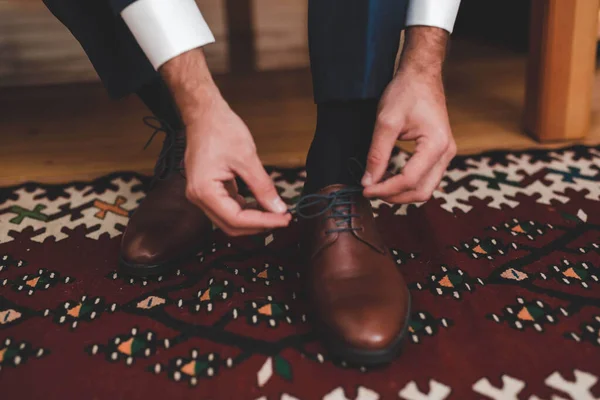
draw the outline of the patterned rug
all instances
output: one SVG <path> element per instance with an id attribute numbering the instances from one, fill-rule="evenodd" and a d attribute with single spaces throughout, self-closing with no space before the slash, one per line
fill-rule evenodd
<path id="1" fill-rule="evenodd" d="M 600 148 L 576 147 L 557 151 L 499 152 L 455 159 L 433 199 L 425 204 L 394 206 L 375 201 L 377 222 L 411 288 L 414 310 L 403 355 L 389 366 L 375 369 L 354 368 L 328 358 L 312 329 L 302 293 L 297 226 L 255 237 L 230 239 L 217 231 L 212 245 L 171 275 L 149 280 L 132 279 L 115 271 L 120 236 L 129 216 L 143 196 L 145 177 L 129 173 L 118 173 L 89 182 L 58 185 L 27 184 L 0 190 L 0 391 L 2 399 L 115 399 L 197 398 L 202 399 L 361 399 L 441 400 L 446 399 L 564 399 L 593 400 L 600 396 Z M 304 171 L 274 168 L 269 170 L 284 198 L 292 204 L 302 188 Z M 408 155 L 397 151 L 393 162 L 402 166 Z"/>

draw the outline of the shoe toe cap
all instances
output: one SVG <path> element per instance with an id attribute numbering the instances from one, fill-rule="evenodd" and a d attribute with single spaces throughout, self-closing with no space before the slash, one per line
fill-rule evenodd
<path id="1" fill-rule="evenodd" d="M 331 327 L 335 335 L 339 339 L 352 348 L 372 351 L 385 349 L 397 340 L 401 334 L 407 318 L 407 310 L 401 310 L 398 304 L 391 304 L 381 299 L 363 299 L 359 301 L 346 301 L 334 311 Z"/>
<path id="2" fill-rule="evenodd" d="M 133 266 L 138 266 L 142 267 L 147 266 L 152 266 L 163 262 L 165 254 L 164 242 L 155 235 L 146 235 L 142 234 L 130 235 L 125 234 L 121 246 L 121 260 L 124 262 Z"/>

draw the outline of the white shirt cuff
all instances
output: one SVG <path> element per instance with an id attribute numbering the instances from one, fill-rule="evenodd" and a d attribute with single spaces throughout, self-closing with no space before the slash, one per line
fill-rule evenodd
<path id="1" fill-rule="evenodd" d="M 457 16 L 460 4 L 460 0 L 410 0 L 408 8 L 406 25 L 409 26 L 421 25 L 438 27 L 452 33 Z"/>
<path id="2" fill-rule="evenodd" d="M 156 69 L 169 60 L 189 50 L 214 42 L 214 37 L 194 0 L 138 0 L 125 8 L 121 13 L 122 17 L 151 63 Z"/>

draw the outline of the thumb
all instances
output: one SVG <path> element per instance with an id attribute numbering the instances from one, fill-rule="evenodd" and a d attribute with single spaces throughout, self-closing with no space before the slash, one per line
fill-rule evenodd
<path id="1" fill-rule="evenodd" d="M 397 139 L 397 133 L 393 127 L 388 124 L 382 123 L 377 119 L 374 131 L 372 141 L 367 158 L 366 171 L 360 183 L 365 187 L 367 187 L 377 183 L 382 179 L 387 169 L 390 157 Z"/>
<path id="2" fill-rule="evenodd" d="M 287 212 L 287 207 L 278 194 L 273 182 L 263 167 L 257 155 L 255 155 L 248 164 L 235 171 L 246 183 L 258 202 L 265 210 L 279 214 L 283 214 Z"/>

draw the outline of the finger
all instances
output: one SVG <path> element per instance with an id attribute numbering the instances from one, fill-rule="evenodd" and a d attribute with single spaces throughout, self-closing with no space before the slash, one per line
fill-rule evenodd
<path id="1" fill-rule="evenodd" d="M 431 175 L 431 178 L 428 182 L 418 189 L 407 191 L 400 194 L 388 197 L 381 198 L 384 202 L 396 204 L 423 203 L 427 201 L 432 197 L 433 193 L 438 186 L 443 174 L 443 172 L 439 174 L 437 173 Z"/>
<path id="2" fill-rule="evenodd" d="M 269 231 L 269 229 L 236 229 L 230 228 L 220 219 L 209 211 L 205 209 L 205 212 L 214 224 L 220 229 L 227 235 L 232 237 L 247 236 L 263 233 Z"/>
<path id="3" fill-rule="evenodd" d="M 254 195 L 256 199 L 264 209 L 279 214 L 284 214 L 288 211 L 285 204 L 278 194 L 273 182 L 262 165 L 257 155 L 254 155 L 243 167 L 237 168 L 234 172 L 240 176 L 248 186 Z"/>
<path id="4" fill-rule="evenodd" d="M 234 235 L 240 232 L 247 234 L 257 233 L 267 229 L 287 226 L 291 220 L 291 215 L 287 214 L 277 214 L 253 210 L 255 212 L 244 211 L 238 202 L 230 197 L 229 193 L 223 182 L 214 181 L 212 182 L 205 182 L 200 186 L 204 188 L 200 190 L 189 187 L 186 194 L 190 201 L 202 208 L 207 215 L 213 222 L 217 226 L 229 235 Z"/>
<path id="5" fill-rule="evenodd" d="M 261 229 L 235 229 L 228 227 L 224 220 L 215 214 L 210 211 L 210 209 L 202 207 L 204 212 L 210 219 L 216 227 L 220 229 L 229 236 L 233 236 L 250 235 L 261 232 Z"/>
<path id="6" fill-rule="evenodd" d="M 223 190 L 223 192 L 215 191 L 210 192 L 203 200 L 204 208 L 208 210 L 213 214 L 221 221 L 225 228 L 232 229 L 254 229 L 275 228 L 284 227 L 288 225 L 292 217 L 288 214 L 279 214 L 254 210 L 245 210 L 240 207 L 239 203 L 230 197 L 227 192 Z"/>
<path id="7" fill-rule="evenodd" d="M 448 166 L 449 162 L 452 157 L 444 156 L 431 170 L 423 180 L 422 184 L 417 189 L 404 192 L 400 194 L 388 197 L 382 198 L 383 201 L 396 204 L 419 203 L 425 202 L 430 199 L 435 189 L 439 187 L 439 185 Z"/>
<path id="8" fill-rule="evenodd" d="M 241 208 L 246 208 L 247 203 L 245 198 L 242 196 L 238 194 L 235 196 L 235 200 L 237 201 Z"/>
<path id="9" fill-rule="evenodd" d="M 210 208 L 205 206 L 203 202 L 199 201 L 194 201 L 194 205 L 195 204 L 204 211 L 204 212 L 217 228 L 221 229 L 221 230 L 225 231 L 226 227 L 226 225 L 223 220 L 219 216 L 212 212 Z"/>
<path id="10" fill-rule="evenodd" d="M 255 201 L 251 201 L 249 202 L 245 202 L 244 206 L 241 208 L 248 209 L 252 209 L 264 211 L 264 209 Z"/>
<path id="11" fill-rule="evenodd" d="M 238 195 L 239 191 L 237 183 L 235 179 L 233 179 L 223 182 L 223 185 L 228 192 L 231 197 L 234 198 Z"/>
<path id="12" fill-rule="evenodd" d="M 229 236 L 237 237 L 238 236 L 248 236 L 267 232 L 277 228 L 239 228 L 233 227 L 215 214 L 207 210 L 206 211 L 207 216 L 213 221 L 216 226 Z"/>
<path id="13" fill-rule="evenodd" d="M 388 122 L 382 118 L 378 118 L 374 129 L 373 138 L 369 151 L 367 159 L 366 171 L 360 183 L 366 187 L 373 185 L 380 181 L 384 174 L 388 166 L 389 160 L 395 144 L 398 137 L 399 131 L 395 125 Z"/>
<path id="14" fill-rule="evenodd" d="M 230 196 L 238 202 L 243 209 L 246 205 L 246 201 L 244 197 L 239 194 L 239 191 L 237 183 L 235 179 L 223 183 L 228 192 Z"/>
<path id="15" fill-rule="evenodd" d="M 418 146 L 414 154 L 403 168 L 401 173 L 387 180 L 369 187 L 365 188 L 364 194 L 368 197 L 387 197 L 397 195 L 403 192 L 417 189 L 421 181 L 439 160 L 441 155 L 436 145 L 429 145 L 429 141 Z"/>

